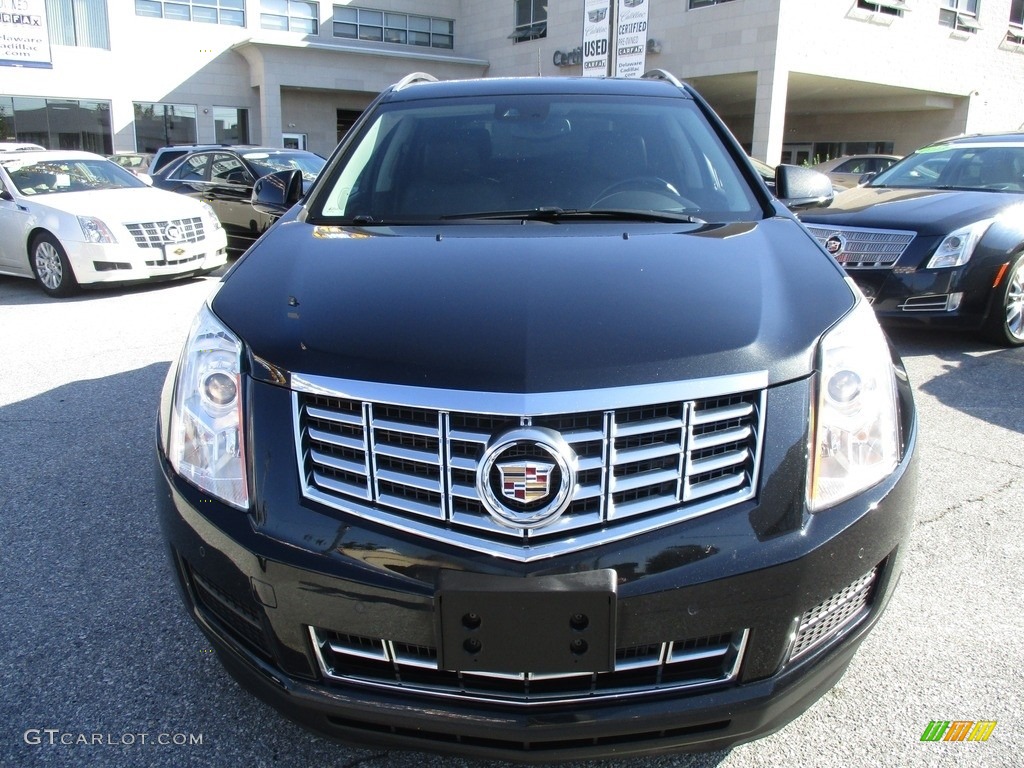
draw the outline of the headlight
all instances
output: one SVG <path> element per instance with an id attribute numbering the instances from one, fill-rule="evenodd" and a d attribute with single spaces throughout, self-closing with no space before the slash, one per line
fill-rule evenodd
<path id="1" fill-rule="evenodd" d="M 894 375 L 888 345 L 869 305 L 861 299 L 852 312 L 825 336 L 821 342 L 817 402 L 812 414 L 811 427 L 813 438 L 809 459 L 808 505 L 811 511 L 817 511 L 842 501 L 879 482 L 894 470 L 898 462 L 898 410 Z"/>
<path id="2" fill-rule="evenodd" d="M 180 360 L 170 421 L 169 459 L 176 472 L 203 490 L 239 509 L 248 508 L 248 492 L 245 458 L 242 410 L 241 343 L 204 305 L 193 324 Z"/>
<path id="3" fill-rule="evenodd" d="M 961 228 L 947 235 L 939 245 L 926 268 L 935 268 L 954 267 L 963 265 L 970 259 L 977 244 L 994 220 L 988 219 Z"/>
<path id="4" fill-rule="evenodd" d="M 222 225 L 214 209 L 207 203 L 200 201 L 200 203 L 204 209 L 206 214 L 212 221 L 214 229 L 221 229 Z"/>
<path id="5" fill-rule="evenodd" d="M 116 241 L 111 231 L 102 220 L 94 217 L 82 216 L 77 217 L 87 242 L 96 243 L 115 243 Z"/>

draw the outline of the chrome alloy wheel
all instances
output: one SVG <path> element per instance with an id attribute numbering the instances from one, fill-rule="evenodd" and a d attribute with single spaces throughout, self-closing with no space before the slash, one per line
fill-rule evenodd
<path id="1" fill-rule="evenodd" d="M 1005 321 L 1007 333 L 1018 341 L 1024 341 L 1024 259 L 1019 259 L 1009 276 L 1005 301 Z"/>
<path id="2" fill-rule="evenodd" d="M 41 240 L 36 245 L 34 252 L 34 265 L 40 282 L 48 289 L 52 291 L 58 290 L 64 281 L 63 268 L 60 255 L 53 243 L 46 240 Z"/>

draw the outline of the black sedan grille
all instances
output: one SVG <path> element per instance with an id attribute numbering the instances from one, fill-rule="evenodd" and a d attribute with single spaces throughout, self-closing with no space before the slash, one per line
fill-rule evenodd
<path id="1" fill-rule="evenodd" d="M 847 269 L 891 268 L 899 259 L 913 240 L 916 234 L 912 231 L 873 229 L 851 227 L 831 227 L 819 224 L 806 224 L 807 228 L 819 243 L 833 254 L 842 266 Z M 833 243 L 842 245 L 838 252 L 828 246 Z"/>
<path id="2" fill-rule="evenodd" d="M 746 647 L 749 630 L 620 648 L 616 650 L 614 671 L 557 675 L 476 673 L 439 670 L 436 648 L 347 634 L 309 626 L 314 652 L 325 680 L 394 689 L 409 693 L 505 703 L 547 704 L 585 698 L 589 701 L 606 697 L 619 697 L 672 690 L 719 687 L 736 680 Z"/>
<path id="3" fill-rule="evenodd" d="M 537 396 L 542 412 L 487 412 L 404 405 L 373 399 L 329 394 L 321 390 L 295 392 L 298 456 L 304 496 L 333 507 L 453 544 L 523 561 L 584 548 L 704 514 L 754 497 L 759 464 L 765 392 L 764 388 L 648 403 L 636 403 L 651 392 L 643 387 L 599 392 L 602 407 L 566 413 L 546 413 L 544 395 Z M 576 481 L 567 511 L 552 525 L 523 530 L 505 526 L 492 517 L 477 489 L 481 459 L 495 435 L 527 424 L 559 433 L 578 457 Z M 454 393 L 409 390 L 409 402 L 423 402 Z M 708 390 L 729 383 L 708 379 L 697 386 L 681 384 L 680 389 Z M 332 390 L 349 391 L 351 383 L 333 381 Z M 582 404 L 591 400 L 592 392 L 572 393 Z M 672 391 L 673 385 L 658 385 L 657 395 Z M 487 394 L 467 393 L 474 402 Z"/>

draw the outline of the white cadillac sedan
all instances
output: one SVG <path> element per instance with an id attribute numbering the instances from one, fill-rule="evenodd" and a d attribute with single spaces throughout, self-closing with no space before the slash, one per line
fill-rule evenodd
<path id="1" fill-rule="evenodd" d="M 76 293 L 82 285 L 119 284 L 183 277 L 211 272 L 226 263 L 226 235 L 212 208 L 206 204 L 185 196 L 153 188 L 131 173 L 99 155 L 82 151 L 23 151 L 0 156 L 0 274 L 34 278 L 50 296 L 65 297 Z"/>

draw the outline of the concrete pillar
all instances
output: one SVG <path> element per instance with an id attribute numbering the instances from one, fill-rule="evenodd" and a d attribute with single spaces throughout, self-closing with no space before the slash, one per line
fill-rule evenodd
<path id="1" fill-rule="evenodd" d="M 276 79 L 266 78 L 259 86 L 260 110 L 259 128 L 260 132 L 259 137 L 252 137 L 252 141 L 271 147 L 278 147 L 283 146 L 282 131 L 282 109 L 280 84 Z"/>
<path id="2" fill-rule="evenodd" d="M 776 63 L 771 68 L 759 70 L 757 76 L 752 143 L 752 155 L 775 167 L 780 161 L 784 136 L 786 106 L 788 91 L 788 70 Z"/>

